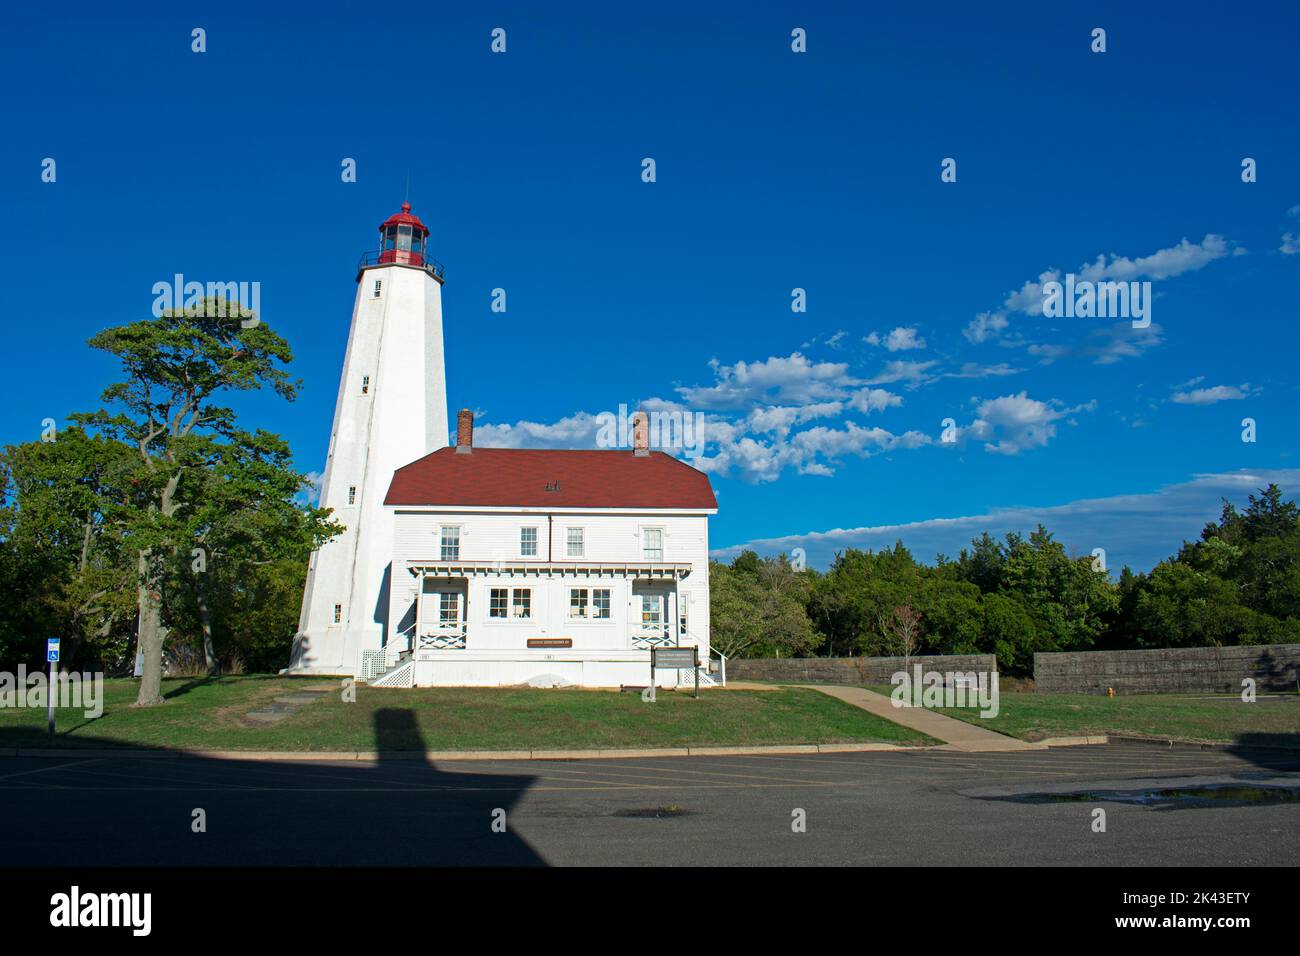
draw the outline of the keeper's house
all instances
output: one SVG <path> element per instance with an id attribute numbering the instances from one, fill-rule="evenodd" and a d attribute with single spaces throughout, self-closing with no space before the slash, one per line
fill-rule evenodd
<path id="1" fill-rule="evenodd" d="M 590 686 L 646 685 L 652 646 L 697 646 L 702 685 L 712 685 L 709 646 L 708 517 L 716 513 L 716 500 L 706 475 L 663 452 L 649 450 L 644 414 L 635 419 L 633 450 L 540 450 L 473 447 L 473 414 L 460 411 L 456 446 L 442 448 L 395 471 L 384 504 L 396 514 L 385 649 L 363 652 L 362 676 L 381 686 L 485 685 Z M 695 682 L 691 672 L 659 671 L 655 680 L 661 687 Z"/>

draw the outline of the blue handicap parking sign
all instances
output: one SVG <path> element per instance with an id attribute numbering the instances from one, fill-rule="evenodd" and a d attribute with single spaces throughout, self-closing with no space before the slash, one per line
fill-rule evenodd
<path id="1" fill-rule="evenodd" d="M 47 639 L 47 661 L 52 663 L 59 661 L 60 645 L 60 639 L 57 638 Z"/>

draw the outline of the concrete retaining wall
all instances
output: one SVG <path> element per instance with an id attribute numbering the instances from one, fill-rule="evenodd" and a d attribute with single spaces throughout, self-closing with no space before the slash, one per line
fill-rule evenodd
<path id="1" fill-rule="evenodd" d="M 950 672 L 993 671 L 997 669 L 995 655 L 943 655 L 904 657 L 839 658 L 727 659 L 727 679 L 801 683 L 862 684 L 889 684 L 892 675 L 908 666 L 920 665 L 928 671 Z"/>
<path id="2" fill-rule="evenodd" d="M 1295 690 L 1300 660 L 1300 644 L 1142 650 L 1051 653 L 1034 654 L 1035 690 L 1050 693 L 1106 693 L 1109 687 L 1126 694 L 1170 692 L 1205 693 L 1241 693 L 1243 678 L 1254 677 L 1258 690 Z"/>

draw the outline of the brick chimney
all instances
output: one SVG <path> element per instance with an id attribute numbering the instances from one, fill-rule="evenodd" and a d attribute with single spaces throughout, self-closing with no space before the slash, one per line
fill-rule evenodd
<path id="1" fill-rule="evenodd" d="M 634 455 L 638 457 L 644 457 L 649 455 L 649 417 L 643 410 L 634 413 L 631 420 L 633 437 Z"/>
<path id="2" fill-rule="evenodd" d="M 458 414 L 457 423 L 456 446 L 456 454 L 467 454 L 472 452 L 474 421 L 473 411 L 467 409 L 461 409 Z"/>

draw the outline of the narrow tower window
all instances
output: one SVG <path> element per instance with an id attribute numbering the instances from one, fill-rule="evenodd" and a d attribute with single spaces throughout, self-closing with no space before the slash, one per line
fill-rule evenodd
<path id="1" fill-rule="evenodd" d="M 367 375 L 362 377 L 361 394 L 364 395 L 368 394 L 370 382 L 370 376 Z"/>
<path id="2" fill-rule="evenodd" d="M 374 281 L 373 292 L 373 298 L 377 299 L 381 297 L 382 285 L 382 280 L 377 279 Z"/>
<path id="3" fill-rule="evenodd" d="M 354 505 L 356 497 L 356 486 L 349 486 L 347 499 L 348 501 L 348 505 Z"/>
<path id="4" fill-rule="evenodd" d="M 333 607 L 333 623 L 337 624 L 341 623 L 341 617 L 342 605 L 336 603 Z"/>

